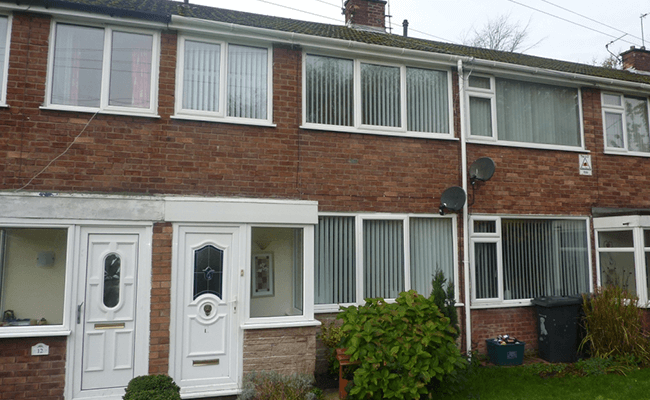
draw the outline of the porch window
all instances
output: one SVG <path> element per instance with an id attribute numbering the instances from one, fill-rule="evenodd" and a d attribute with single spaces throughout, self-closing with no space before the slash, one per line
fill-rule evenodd
<path id="1" fill-rule="evenodd" d="M 482 302 L 521 301 L 541 296 L 559 295 L 563 296 L 589 292 L 589 269 L 587 227 L 585 220 L 575 219 L 508 219 L 504 218 L 484 219 L 474 218 L 472 222 L 472 234 L 473 296 L 478 305 Z"/>
<path id="2" fill-rule="evenodd" d="M 582 147 L 580 116 L 579 90 L 576 88 L 507 79 L 476 76 L 470 76 L 467 88 L 470 118 L 470 135 L 476 139 L 516 143 L 524 143 L 543 146 L 564 146 L 568 148 Z"/>
<path id="3" fill-rule="evenodd" d="M 650 134 L 648 101 L 646 97 L 639 97 L 625 96 L 620 94 L 606 93 L 602 93 L 602 99 L 603 119 L 605 135 L 605 150 L 611 152 L 646 155 L 650 154 Z"/>
<path id="4" fill-rule="evenodd" d="M 63 325 L 67 246 L 67 229 L 9 228 L 0 228 L 0 309 L 3 313 L 2 326 L 47 325 Z"/>
<path id="5" fill-rule="evenodd" d="M 307 54 L 305 58 L 304 101 L 304 122 L 309 126 L 320 129 L 370 130 L 379 133 L 407 133 L 411 136 L 428 137 L 435 134 L 448 136 L 451 132 L 450 121 L 448 71 L 409 67 L 401 65 L 386 65 L 326 56 Z"/>
<path id="6" fill-rule="evenodd" d="M 0 105 L 6 104 L 7 72 L 8 74 L 8 53 L 10 38 L 9 30 L 10 22 L 10 17 L 0 15 Z"/>
<path id="7" fill-rule="evenodd" d="M 250 318 L 265 317 L 296 316 L 304 316 L 304 282 L 303 278 L 304 266 L 303 228 L 252 227 L 251 287 L 250 310 Z"/>
<path id="8" fill-rule="evenodd" d="M 453 218 L 445 217 L 413 217 L 392 215 L 388 218 L 369 218 L 364 216 L 336 215 L 324 215 L 319 217 L 319 223 L 315 231 L 315 301 L 321 311 L 336 309 L 335 304 L 363 304 L 365 298 L 372 297 L 395 298 L 401 291 L 413 289 L 424 295 L 430 295 L 432 279 L 437 270 L 442 270 L 449 282 L 454 282 L 455 246 Z"/>
<path id="9" fill-rule="evenodd" d="M 269 80 L 270 72 L 269 49 L 264 47 L 254 47 L 190 37 L 180 37 L 179 42 L 179 54 L 183 54 L 178 60 L 179 78 L 177 85 L 176 116 L 210 120 L 226 120 L 231 119 L 235 122 L 245 122 L 258 123 L 262 121 L 270 123 L 270 89 Z"/>
<path id="10" fill-rule="evenodd" d="M 157 79 L 156 69 L 158 54 L 157 35 L 151 32 L 123 30 L 121 28 L 84 26 L 60 23 L 55 23 L 53 33 L 54 39 L 52 49 L 48 106 L 97 109 L 131 113 L 155 113 L 155 90 Z"/>

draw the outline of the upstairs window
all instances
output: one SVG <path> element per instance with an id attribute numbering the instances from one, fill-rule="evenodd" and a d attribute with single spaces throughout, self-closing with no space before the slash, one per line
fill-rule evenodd
<path id="1" fill-rule="evenodd" d="M 183 118 L 257 124 L 261 122 L 271 123 L 270 56 L 270 49 L 263 47 L 247 46 L 187 37 L 181 37 L 179 41 L 179 55 L 178 68 L 179 74 L 176 97 L 176 117 Z"/>
<path id="2" fill-rule="evenodd" d="M 451 131 L 450 124 L 449 77 L 446 71 L 364 62 L 357 60 L 307 54 L 305 58 L 304 103 L 304 122 L 308 127 L 352 131 L 356 130 L 377 133 L 406 133 L 410 136 L 429 137 L 436 134 L 448 136 Z"/>
<path id="3" fill-rule="evenodd" d="M 155 114 L 156 99 L 158 44 L 158 34 L 150 32 L 107 27 L 98 27 L 56 23 L 54 28 L 50 65 L 50 82 L 47 106 L 55 108 L 100 110 L 109 112 L 139 114 Z"/>
<path id="4" fill-rule="evenodd" d="M 8 56 L 10 37 L 10 17 L 0 15 L 0 105 L 6 105 L 6 94 L 8 66 Z"/>
<path id="5" fill-rule="evenodd" d="M 486 140 L 517 144 L 524 143 L 542 147 L 551 147 L 582 148 L 579 90 L 575 88 L 498 78 L 477 76 L 469 76 L 467 90 L 468 95 L 470 135 L 475 140 Z"/>
<path id="6" fill-rule="evenodd" d="M 605 138 L 605 150 L 618 153 L 625 153 L 643 155 L 650 155 L 650 138 L 648 101 L 646 97 L 639 97 L 625 96 L 620 94 L 602 93 L 602 100 L 603 118 Z"/>

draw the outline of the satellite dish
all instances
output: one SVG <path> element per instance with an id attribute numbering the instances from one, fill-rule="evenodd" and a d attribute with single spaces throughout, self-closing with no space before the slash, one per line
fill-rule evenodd
<path id="1" fill-rule="evenodd" d="M 473 162 L 469 169 L 470 181 L 474 182 L 477 181 L 488 181 L 493 175 L 495 171 L 495 163 L 491 158 L 487 157 L 482 157 Z"/>
<path id="2" fill-rule="evenodd" d="M 460 211 L 463 207 L 465 203 L 466 199 L 466 193 L 460 186 L 454 186 L 447 189 L 442 193 L 441 198 L 441 203 L 439 209 L 440 214 L 444 216 L 444 210 L 447 209 L 453 211 Z"/>

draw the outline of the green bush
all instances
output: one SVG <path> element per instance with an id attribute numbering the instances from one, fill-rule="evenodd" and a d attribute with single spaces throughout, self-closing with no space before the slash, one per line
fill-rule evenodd
<path id="1" fill-rule="evenodd" d="M 336 350 L 339 346 L 343 337 L 343 331 L 340 325 L 339 327 L 333 322 L 326 325 L 324 323 L 321 327 L 321 331 L 318 337 L 329 350 L 327 359 L 328 363 L 328 373 L 338 375 L 339 363 L 336 357 Z"/>
<path id="2" fill-rule="evenodd" d="M 586 334 L 581 344 L 582 349 L 586 346 L 592 357 L 605 358 L 611 357 L 628 360 L 633 359 L 639 364 L 650 365 L 650 348 L 648 339 L 644 334 L 642 319 L 642 311 L 637 305 L 639 299 L 616 286 L 607 286 L 596 290 L 592 296 L 583 296 L 584 323 Z"/>
<path id="3" fill-rule="evenodd" d="M 122 400 L 180 400 L 180 388 L 176 385 L 171 377 L 164 375 L 146 375 L 136 377 L 131 380 L 126 389 Z"/>
<path id="4" fill-rule="evenodd" d="M 458 314 L 455 305 L 455 299 L 453 283 L 447 281 L 442 271 L 438 270 L 435 274 L 432 283 L 432 291 L 430 296 L 443 315 L 450 319 L 450 324 L 456 331 L 455 337 L 457 338 L 459 334 Z"/>
<path id="5" fill-rule="evenodd" d="M 318 397 L 317 392 L 312 386 L 314 381 L 312 376 L 304 374 L 298 374 L 284 375 L 273 371 L 269 372 L 254 372 L 247 374 L 244 378 L 242 393 L 238 397 L 239 400 L 316 400 Z"/>
<path id="6" fill-rule="evenodd" d="M 375 399 L 384 398 L 407 399 L 417 399 L 428 394 L 435 386 L 439 387 L 459 369 L 464 369 L 466 363 L 455 343 L 455 330 L 450 326 L 449 319 L 442 314 L 431 298 L 423 297 L 412 290 L 400 294 L 395 303 L 388 303 L 382 299 L 367 299 L 365 306 L 343 308 L 343 312 L 338 316 L 344 321 L 342 328 L 345 335 L 341 345 L 347 348 L 346 354 L 351 355 L 350 362 L 359 361 L 353 372 L 352 383 L 349 392 L 349 399 Z"/>

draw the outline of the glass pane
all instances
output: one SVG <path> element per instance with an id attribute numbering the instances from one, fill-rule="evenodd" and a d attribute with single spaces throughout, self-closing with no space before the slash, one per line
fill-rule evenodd
<path id="1" fill-rule="evenodd" d="M 194 275 L 193 300 L 204 294 L 212 294 L 223 300 L 223 260 L 224 254 L 223 250 L 217 248 L 211 245 L 207 245 L 195 251 L 194 258 Z"/>
<path id="2" fill-rule="evenodd" d="M 491 89 L 491 82 L 490 78 L 484 77 L 470 76 L 468 79 L 468 85 L 473 88 L 487 89 Z"/>
<path id="3" fill-rule="evenodd" d="M 303 279 L 304 273 L 304 265 L 303 228 L 294 228 L 252 227 L 251 288 L 250 311 L 250 317 L 267 317 L 303 315 L 304 289 Z"/>
<path id="4" fill-rule="evenodd" d="M 407 93 L 408 131 L 424 132 L 449 133 L 449 114 L 447 80 L 447 73 L 443 71 L 439 71 L 411 68 L 407 68 Z"/>
<path id="5" fill-rule="evenodd" d="M 493 136 L 492 129 L 492 115 L 491 104 L 492 100 L 488 98 L 471 97 L 469 98 L 470 112 L 470 121 L 471 135 L 478 136 L 491 137 Z"/>
<path id="6" fill-rule="evenodd" d="M 603 231 L 598 233 L 598 244 L 600 248 L 634 248 L 633 234 L 632 230 L 625 230 L 623 231 Z"/>
<path id="7" fill-rule="evenodd" d="M 188 40 L 185 44 L 183 78 L 183 108 L 194 110 L 215 112 L 219 111 L 220 82 L 221 54 L 221 46 L 218 44 L 202 43 Z"/>
<path id="8" fill-rule="evenodd" d="M 34 323 L 59 325 L 63 323 L 63 313 L 65 293 L 65 288 L 67 241 L 67 229 L 0 229 L 0 311 L 12 310 L 13 321 L 4 320 L 4 324 L 15 325 L 28 325 Z"/>
<path id="9" fill-rule="evenodd" d="M 3 90 L 4 80 L 4 68 L 6 56 L 7 36 L 8 18 L 0 16 L 0 93 L 2 93 L 4 89 Z"/>
<path id="10" fill-rule="evenodd" d="M 554 86 L 535 83 L 502 79 L 496 79 L 497 121 L 499 139 L 508 141 L 573 146 L 581 146 L 579 115 L 578 90 L 574 88 Z"/>
<path id="11" fill-rule="evenodd" d="M 100 28 L 94 28 L 60 24 L 56 24 L 52 78 L 52 89 L 51 100 L 52 104 L 92 107 L 99 107 L 101 90 L 104 36 L 104 30 Z"/>
<path id="12" fill-rule="evenodd" d="M 351 303 L 356 302 L 356 274 L 355 251 L 356 247 L 355 240 L 355 217 L 320 216 L 315 232 L 315 304 L 328 304 Z"/>
<path id="13" fill-rule="evenodd" d="M 369 125 L 393 127 L 401 127 L 400 76 L 400 69 L 396 67 L 391 67 L 368 64 L 361 64 L 361 90 L 362 112 L 362 124 Z"/>
<path id="14" fill-rule="evenodd" d="M 448 218 L 410 218 L 410 260 L 411 288 L 428 297 L 431 292 L 431 282 L 437 271 L 442 271 L 448 283 L 454 285 L 454 241 L 452 225 L 452 220 Z"/>
<path id="15" fill-rule="evenodd" d="M 497 250 L 496 243 L 475 243 L 474 253 L 476 288 L 476 298 L 481 299 L 498 298 L 498 279 Z"/>
<path id="16" fill-rule="evenodd" d="M 473 223 L 473 229 L 474 233 L 496 233 L 496 221 L 475 220 Z"/>
<path id="17" fill-rule="evenodd" d="M 602 286 L 612 285 L 620 287 L 631 295 L 636 295 L 636 280 L 634 256 L 634 252 L 599 252 L 600 259 L 601 281 Z"/>
<path id="18" fill-rule="evenodd" d="M 607 141 L 607 147 L 624 148 L 623 118 L 622 114 L 606 112 L 605 115 L 605 129 Z"/>
<path id="19" fill-rule="evenodd" d="M 607 105 L 618 106 L 622 106 L 621 97 L 620 95 L 605 94 L 604 93 L 602 97 L 603 100 L 603 104 Z"/>
<path id="20" fill-rule="evenodd" d="M 650 230 L 646 229 L 645 228 L 643 232 L 644 238 L 644 247 L 648 248 L 649 246 L 650 248 Z"/>
<path id="21" fill-rule="evenodd" d="M 348 126 L 352 126 L 354 122 L 353 103 L 353 60 L 307 55 L 306 60 L 306 121 L 312 123 Z"/>
<path id="22" fill-rule="evenodd" d="M 628 151 L 650 152 L 650 138 L 648 112 L 647 103 L 646 99 L 636 98 L 631 98 L 625 97 L 625 113 L 628 142 Z"/>
<path id="23" fill-rule="evenodd" d="M 244 46 L 228 45 L 228 115 L 233 117 L 263 119 L 267 119 L 267 101 L 268 97 L 267 90 L 268 50 L 264 48 L 257 48 Z"/>
<path id="24" fill-rule="evenodd" d="M 363 224 L 364 230 L 363 234 L 364 282 L 364 298 L 396 298 L 400 292 L 404 291 L 404 245 L 403 220 L 365 220 Z"/>
<path id="25" fill-rule="evenodd" d="M 116 254 L 109 254 L 104 261 L 104 289 L 103 303 L 108 308 L 114 308 L 119 303 L 120 293 L 121 263 L 120 257 Z"/>
<path id="26" fill-rule="evenodd" d="M 118 32 L 113 32 L 112 38 L 111 61 L 111 69 L 109 95 L 109 105 L 130 107 L 149 108 L 150 104 L 152 69 L 152 57 L 153 35 Z"/>

